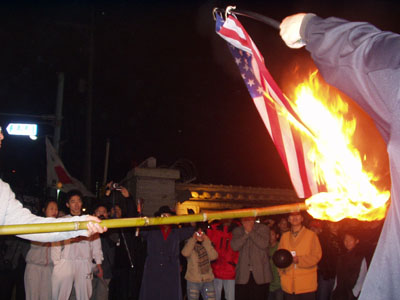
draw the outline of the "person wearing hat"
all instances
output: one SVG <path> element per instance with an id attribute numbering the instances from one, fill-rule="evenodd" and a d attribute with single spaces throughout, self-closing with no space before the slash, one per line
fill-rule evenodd
<path id="1" fill-rule="evenodd" d="M 180 242 L 190 238 L 194 232 L 194 227 L 180 227 L 169 225 L 160 225 L 162 226 L 152 228 L 148 230 L 143 230 L 139 233 L 147 242 L 147 257 L 145 263 L 144 270 L 139 299 L 142 300 L 156 300 L 167 299 L 182 300 L 182 295 L 180 269 Z M 161 206 L 158 211 L 154 214 L 157 217 L 168 217 L 176 214 L 167 206 Z"/>
<path id="2" fill-rule="evenodd" d="M 278 249 L 287 249 L 293 254 L 293 262 L 288 268 L 278 269 L 281 277 L 281 285 L 284 292 L 284 299 L 296 299 L 315 300 L 317 287 L 317 265 L 322 256 L 322 252 L 319 240 L 316 234 L 312 231 L 303 226 L 303 217 L 300 212 L 295 212 L 290 214 L 288 220 L 291 225 L 290 231 L 284 233 L 281 238 Z"/>

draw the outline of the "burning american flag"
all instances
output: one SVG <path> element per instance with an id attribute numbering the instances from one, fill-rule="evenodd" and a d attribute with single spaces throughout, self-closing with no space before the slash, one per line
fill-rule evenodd
<path id="1" fill-rule="evenodd" d="M 347 104 L 338 96 L 334 99 L 328 99 L 329 95 L 324 94 L 315 73 L 311 75 L 309 81 L 300 85 L 296 88 L 294 101 L 289 100 L 282 92 L 265 66 L 263 57 L 246 31 L 237 19 L 231 15 L 225 20 L 217 13 L 216 18 L 216 31 L 226 41 L 257 109 L 279 153 L 299 198 L 307 198 L 306 203 L 310 214 L 317 218 L 338 221 L 346 217 L 364 220 L 376 220 L 384 218 L 390 194 L 388 191 L 380 191 L 373 183 L 378 180 L 375 174 L 364 170 L 360 153 L 352 144 L 352 137 L 355 132 L 356 120 L 346 120 L 342 117 L 348 110 Z M 327 99 L 320 99 L 325 95 Z"/>

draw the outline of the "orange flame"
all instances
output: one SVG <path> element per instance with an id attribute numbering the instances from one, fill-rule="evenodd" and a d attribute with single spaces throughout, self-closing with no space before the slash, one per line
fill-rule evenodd
<path id="1" fill-rule="evenodd" d="M 375 184 L 379 178 L 373 171 L 365 171 L 360 153 L 352 143 L 357 122 L 354 116 L 348 117 L 348 104 L 336 93 L 333 98 L 328 86 L 320 84 L 315 70 L 307 81 L 297 86 L 295 90 L 294 106 L 302 121 L 307 124 L 308 130 L 291 121 L 295 127 L 312 140 L 311 150 L 307 154 L 308 159 L 314 164 L 314 176 L 318 183 L 326 186 L 327 192 L 317 194 L 306 200 L 308 211 L 314 218 L 336 221 L 346 218 L 354 218 L 365 221 L 379 220 L 384 218 L 391 192 L 384 190 L 380 191 Z"/>

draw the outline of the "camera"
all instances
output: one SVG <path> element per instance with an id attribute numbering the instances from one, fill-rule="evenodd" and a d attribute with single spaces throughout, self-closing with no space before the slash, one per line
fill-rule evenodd
<path id="1" fill-rule="evenodd" d="M 111 188 L 113 190 L 119 190 L 119 191 L 123 188 L 117 183 L 112 183 Z"/>

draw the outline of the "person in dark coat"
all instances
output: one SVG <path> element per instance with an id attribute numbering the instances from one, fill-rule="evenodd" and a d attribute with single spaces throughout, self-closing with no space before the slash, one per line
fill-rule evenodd
<path id="1" fill-rule="evenodd" d="M 115 247 L 113 242 L 110 237 L 116 234 L 112 231 L 114 230 L 110 230 L 104 234 L 100 236 L 101 245 L 104 259 L 102 262 L 103 278 L 98 277 L 98 272 L 95 271 L 92 281 L 92 293 L 91 300 L 105 300 L 109 298 L 109 286 L 112 276 L 112 269 L 114 265 L 115 253 Z M 95 216 L 102 220 L 109 218 L 108 208 L 104 203 L 100 203 L 95 207 L 94 214 Z"/>
<path id="2" fill-rule="evenodd" d="M 131 299 L 138 299 L 139 284 L 141 277 L 141 244 L 140 238 L 135 236 L 135 228 L 118 228 L 110 231 L 109 237 L 112 242 L 115 253 L 115 257 L 112 270 L 112 279 L 110 283 L 110 288 L 109 299 L 116 299 L 120 300 Z M 134 199 L 126 187 L 110 182 L 106 185 L 105 199 L 102 201 L 108 201 L 112 207 L 110 213 L 110 218 L 130 218 L 138 216 L 137 207 Z"/>
<path id="3" fill-rule="evenodd" d="M 367 271 L 367 264 L 362 250 L 358 246 L 359 242 L 358 233 L 347 231 L 344 235 L 343 242 L 347 252 L 340 256 L 337 263 L 335 286 L 332 295 L 332 300 L 355 300 L 359 296 Z"/>
<path id="4" fill-rule="evenodd" d="M 194 227 L 184 227 L 180 228 L 170 225 L 165 225 L 157 228 L 153 228 L 149 230 L 143 230 L 139 233 L 147 242 L 147 254 L 139 297 L 140 300 L 160 300 L 165 299 L 178 300 L 182 300 L 182 295 L 180 271 L 180 262 L 179 258 L 180 250 L 180 242 L 185 240 L 192 236 L 194 232 Z M 154 216 L 168 217 L 174 214 L 168 206 L 162 206 Z"/>
<path id="5" fill-rule="evenodd" d="M 335 281 L 338 257 L 345 252 L 342 240 L 339 234 L 339 223 L 335 222 L 326 222 L 327 230 L 324 230 L 319 236 L 319 238 L 322 250 L 322 257 L 318 265 L 318 281 L 317 300 L 327 300 L 331 299 L 331 295 Z"/>

